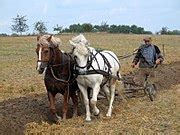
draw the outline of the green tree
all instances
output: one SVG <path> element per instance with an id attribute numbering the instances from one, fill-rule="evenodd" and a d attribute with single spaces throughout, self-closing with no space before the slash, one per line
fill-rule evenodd
<path id="1" fill-rule="evenodd" d="M 21 16 L 17 14 L 17 17 L 13 18 L 13 23 L 15 24 L 11 25 L 11 30 L 16 33 L 22 35 L 22 33 L 28 31 L 29 29 L 29 27 L 26 23 L 27 19 L 24 18 L 27 16 Z"/>
<path id="2" fill-rule="evenodd" d="M 58 25 L 58 23 L 53 29 L 53 31 L 57 31 L 57 34 L 61 34 L 63 29 L 62 30 L 63 27 Z"/>
<path id="3" fill-rule="evenodd" d="M 130 26 L 124 25 L 122 25 L 121 28 L 121 33 L 130 33 Z"/>
<path id="4" fill-rule="evenodd" d="M 69 30 L 70 32 L 79 33 L 84 32 L 83 28 L 79 23 L 77 24 L 73 24 L 69 26 Z"/>
<path id="5" fill-rule="evenodd" d="M 98 25 L 94 25 L 93 29 L 94 29 L 99 32 L 100 30 L 100 26 Z"/>
<path id="6" fill-rule="evenodd" d="M 106 22 L 102 21 L 100 27 L 100 31 L 103 32 L 108 32 L 109 26 L 107 23 L 107 20 Z"/>
<path id="7" fill-rule="evenodd" d="M 138 27 L 136 25 L 132 25 L 131 28 L 131 32 L 134 34 L 138 34 Z"/>
<path id="8" fill-rule="evenodd" d="M 62 33 L 67 33 L 71 32 L 69 28 L 64 28 L 66 29 L 62 29 Z"/>
<path id="9" fill-rule="evenodd" d="M 144 32 L 144 28 L 140 27 L 138 27 L 137 30 L 137 34 L 143 34 Z"/>
<path id="10" fill-rule="evenodd" d="M 118 26 L 116 25 L 111 25 L 109 28 L 109 32 L 112 33 L 119 33 Z"/>
<path id="11" fill-rule="evenodd" d="M 44 22 L 40 21 L 39 21 L 35 23 L 34 26 L 34 30 L 38 32 L 39 34 L 43 34 L 46 33 L 47 29 Z"/>
<path id="12" fill-rule="evenodd" d="M 85 24 L 82 24 L 83 31 L 86 32 L 91 32 L 93 28 L 92 24 L 88 23 L 83 23 Z"/>
<path id="13" fill-rule="evenodd" d="M 162 34 L 168 34 L 168 28 L 166 27 L 162 27 L 161 31 L 159 32 Z"/>
<path id="14" fill-rule="evenodd" d="M 170 33 L 173 35 L 180 35 L 180 30 L 174 30 Z"/>

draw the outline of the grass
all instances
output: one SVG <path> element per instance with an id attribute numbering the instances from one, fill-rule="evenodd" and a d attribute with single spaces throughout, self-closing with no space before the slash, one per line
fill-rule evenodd
<path id="1" fill-rule="evenodd" d="M 84 112 L 77 118 L 69 119 L 59 125 L 53 124 L 49 124 L 45 114 L 49 111 L 48 106 L 47 96 L 45 95 L 46 91 L 43 82 L 43 75 L 39 75 L 35 69 L 36 67 L 36 55 L 35 51 L 36 45 L 36 37 L 0 37 L 0 107 L 3 112 L 4 116 L 0 115 L 3 119 L 0 118 L 6 128 L 11 128 L 14 124 L 17 129 L 26 134 L 178 134 L 180 131 L 179 119 L 180 121 L 179 100 L 179 85 L 173 87 L 165 91 L 159 91 L 156 102 L 149 102 L 148 97 L 137 98 L 126 101 L 115 101 L 112 119 L 105 118 L 105 114 L 107 110 L 106 100 L 98 103 L 101 111 L 101 115 L 100 118 L 93 117 L 93 121 L 89 123 L 84 122 Z M 92 47 L 106 49 L 113 51 L 119 56 L 131 53 L 136 48 L 141 44 L 144 35 L 107 34 L 93 34 L 89 33 L 84 35 L 90 42 Z M 180 61 L 180 36 L 171 36 L 153 35 L 152 38 L 154 44 L 158 45 L 161 49 L 163 44 L 165 46 L 165 65 L 176 61 Z M 68 41 L 75 35 L 73 33 L 68 35 L 60 35 L 63 44 L 60 48 L 66 51 L 70 51 L 71 48 Z M 122 70 L 121 68 L 121 73 L 126 73 L 132 70 L 130 66 L 133 57 L 121 60 Z M 16 104 L 18 110 L 14 112 L 11 108 L 11 102 Z M 11 126 L 12 121 L 6 115 L 11 118 L 11 115 L 15 117 L 14 122 Z M 16 126 L 20 123 L 23 128 Z M 82 104 L 80 107 L 85 108 Z M 6 104 L 9 107 L 5 107 Z"/>

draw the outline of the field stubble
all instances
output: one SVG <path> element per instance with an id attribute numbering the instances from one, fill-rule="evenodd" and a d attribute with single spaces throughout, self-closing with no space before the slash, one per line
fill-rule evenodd
<path id="1" fill-rule="evenodd" d="M 122 134 L 126 133 L 129 134 L 151 134 L 155 133 L 172 134 L 178 134 L 180 131 L 180 127 L 179 123 L 180 119 L 180 108 L 179 104 L 180 94 L 180 68 L 180 36 L 156 36 L 152 36 L 153 39 L 153 43 L 158 45 L 161 50 L 163 44 L 165 47 L 165 60 L 164 64 L 158 68 L 159 78 L 158 83 L 160 90 L 154 102 L 150 102 L 147 97 L 134 98 L 125 100 L 120 100 L 116 99 L 114 105 L 113 115 L 111 119 L 106 118 L 105 114 L 107 110 L 107 101 L 103 99 L 98 102 L 101 113 L 100 117 L 93 117 L 93 121 L 89 123 L 84 122 L 85 111 L 82 103 L 79 107 L 79 117 L 77 118 L 69 119 L 59 125 L 49 123 L 48 117 L 49 113 L 48 105 L 48 101 L 45 88 L 43 82 L 43 75 L 39 75 L 35 69 L 36 65 L 36 56 L 35 52 L 36 44 L 36 37 L 0 37 L 0 115 L 0 134 L 15 134 L 13 133 L 22 134 L 68 134 Z M 113 51 L 119 56 L 128 54 L 138 47 L 145 35 L 131 35 L 109 34 L 84 34 L 90 42 L 92 47 L 100 49 L 107 49 Z M 130 66 L 131 65 L 132 57 L 120 61 L 122 66 L 121 73 L 124 74 L 132 70 Z M 71 48 L 68 41 L 73 35 L 60 35 L 63 45 L 59 47 L 68 52 Z M 62 103 L 60 99 L 61 96 L 57 96 L 58 101 L 57 106 L 60 110 Z M 122 86 L 118 82 L 117 88 L 122 94 Z M 72 106 L 70 102 L 69 118 L 71 116 Z"/>

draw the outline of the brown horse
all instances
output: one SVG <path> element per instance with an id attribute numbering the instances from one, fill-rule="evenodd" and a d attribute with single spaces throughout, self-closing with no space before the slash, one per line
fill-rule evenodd
<path id="1" fill-rule="evenodd" d="M 41 74 L 45 72 L 44 82 L 46 87 L 49 100 L 50 104 L 50 109 L 53 116 L 53 119 L 57 122 L 62 119 L 57 114 L 55 106 L 55 96 L 57 93 L 61 93 L 64 97 L 63 106 L 63 120 L 65 120 L 68 109 L 68 102 L 70 97 L 72 98 L 73 104 L 73 117 L 77 116 L 77 112 L 78 100 L 76 93 L 78 89 L 77 83 L 73 77 L 72 71 L 73 69 L 73 62 L 71 58 L 68 54 L 62 52 L 58 47 L 60 43 L 61 43 L 59 38 L 56 38 L 51 35 L 45 35 L 41 36 L 37 36 L 37 47 L 36 52 L 38 56 L 37 67 L 39 74 Z"/>

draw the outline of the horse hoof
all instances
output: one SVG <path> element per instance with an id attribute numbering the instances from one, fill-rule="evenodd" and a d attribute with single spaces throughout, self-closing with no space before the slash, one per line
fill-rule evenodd
<path id="1" fill-rule="evenodd" d="M 95 116 L 98 116 L 100 112 L 98 108 L 94 113 Z"/>
<path id="2" fill-rule="evenodd" d="M 55 122 L 55 123 L 59 123 L 62 122 L 62 118 L 56 114 L 53 116 L 53 118 Z"/>
<path id="3" fill-rule="evenodd" d="M 63 117 L 62 121 L 65 121 L 66 119 L 66 115 L 63 115 Z"/>
<path id="4" fill-rule="evenodd" d="M 91 118 L 86 118 L 86 122 L 91 122 Z"/>
<path id="5" fill-rule="evenodd" d="M 111 117 L 111 114 L 107 113 L 106 116 L 107 117 Z"/>
<path id="6" fill-rule="evenodd" d="M 79 115 L 76 114 L 73 114 L 73 117 L 71 118 L 75 118 Z"/>
<path id="7" fill-rule="evenodd" d="M 56 124 L 60 125 L 62 121 L 62 118 L 60 121 L 60 119 L 56 121 Z"/>
<path id="8" fill-rule="evenodd" d="M 67 119 L 65 118 L 64 118 L 60 121 L 65 121 Z"/>

